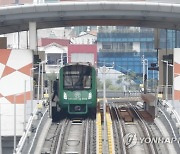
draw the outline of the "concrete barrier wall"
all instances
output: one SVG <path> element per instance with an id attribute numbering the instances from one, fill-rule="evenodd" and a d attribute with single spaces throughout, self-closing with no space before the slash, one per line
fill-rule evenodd
<path id="1" fill-rule="evenodd" d="M 155 110 L 155 106 L 148 106 L 148 108 L 147 112 L 151 115 L 154 120 L 155 117 L 155 113 L 156 115 Z"/>
<path id="2" fill-rule="evenodd" d="M 14 114 L 15 116 L 14 109 L 15 105 L 14 105 L 16 102 L 16 135 L 20 135 L 23 133 L 24 125 L 24 107 L 25 107 L 26 107 L 25 112 L 26 110 L 26 119 L 30 113 L 29 111 L 30 105 L 31 93 L 30 80 L 32 80 L 31 76 L 32 64 L 33 60 L 32 51 L 30 50 L 16 50 L 4 49 L 0 49 L 0 101 L 1 123 L 1 131 L 2 129 L 1 135 L 4 136 L 10 136 L 14 135 Z M 24 96 L 26 96 L 26 100 L 29 100 L 27 104 L 24 106 L 24 101 L 25 103 Z M 26 81 L 26 85 L 25 87 L 25 83 Z"/>
<path id="3" fill-rule="evenodd" d="M 142 101 L 143 100 L 146 104 L 146 109 L 145 109 L 152 117 L 154 119 L 156 115 L 156 99 L 155 94 L 147 93 L 149 94 L 141 94 Z"/>

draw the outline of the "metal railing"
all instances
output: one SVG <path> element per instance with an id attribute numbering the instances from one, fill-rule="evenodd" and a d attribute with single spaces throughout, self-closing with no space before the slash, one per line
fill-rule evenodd
<path id="1" fill-rule="evenodd" d="M 48 111 L 47 107 L 44 111 L 44 112 L 39 120 L 38 124 L 37 122 L 37 127 L 35 129 L 35 133 L 33 137 L 32 138 L 31 146 L 28 148 L 27 148 L 29 144 L 30 137 L 32 134 L 33 124 L 34 120 L 36 120 L 39 113 L 39 110 L 35 110 L 35 114 L 31 115 L 31 117 L 29 119 L 28 123 L 24 132 L 17 146 L 16 151 L 15 150 L 13 154 L 20 154 L 26 151 L 26 152 L 30 153 L 36 141 L 37 140 L 35 140 L 41 131 L 43 129 L 39 129 L 42 128 L 42 124 Z"/>
<path id="2" fill-rule="evenodd" d="M 36 115 L 35 114 L 31 115 L 28 121 L 28 123 L 24 132 L 17 146 L 16 151 L 15 150 L 13 154 L 20 154 L 23 149 L 24 145 L 27 141 L 27 139 L 29 136 L 29 132 L 30 132 L 33 120 L 34 119 Z"/>
<path id="3" fill-rule="evenodd" d="M 139 91 L 129 91 L 125 92 L 117 91 L 111 90 L 113 91 L 107 90 L 106 93 L 106 97 L 108 98 L 112 98 L 127 97 L 140 97 L 141 96 L 141 92 Z M 102 90 L 98 90 L 97 94 L 98 96 L 98 98 L 102 98 L 103 96 L 103 91 Z"/>
<path id="4" fill-rule="evenodd" d="M 159 108 L 159 111 L 163 113 L 163 114 L 167 120 L 172 130 L 173 135 L 176 136 L 172 125 L 171 124 L 168 117 L 167 118 L 166 114 L 170 114 L 168 115 L 172 118 L 172 122 L 173 121 L 175 125 L 178 130 L 179 136 L 180 134 L 180 116 L 174 107 L 173 89 L 173 86 L 171 85 L 166 86 L 162 85 L 160 86 L 158 86 L 157 93 L 156 98 L 157 96 L 157 104 Z M 180 146 L 180 145 L 178 142 L 179 146 Z"/>
<path id="5" fill-rule="evenodd" d="M 167 100 L 172 100 L 173 98 L 173 86 L 172 85 L 168 85 L 167 87 L 164 85 L 160 85 L 159 87 L 158 85 L 157 94 L 159 95 L 161 95 L 159 96 L 163 99 L 161 100 L 166 100 L 166 94 L 167 96 Z"/>
<path id="6" fill-rule="evenodd" d="M 159 111 L 163 114 L 169 125 L 171 129 L 173 135 L 175 139 L 178 139 L 180 134 L 180 117 L 176 110 L 172 107 L 173 106 L 164 100 L 160 100 L 162 101 L 159 101 L 158 106 L 159 104 Z M 167 112 L 173 121 L 176 127 L 176 129 L 172 126 L 172 123 L 171 123 L 169 118 L 166 114 Z M 175 133 L 175 130 L 177 129 L 178 135 Z M 180 143 L 178 142 L 177 142 L 179 147 L 180 147 Z"/>

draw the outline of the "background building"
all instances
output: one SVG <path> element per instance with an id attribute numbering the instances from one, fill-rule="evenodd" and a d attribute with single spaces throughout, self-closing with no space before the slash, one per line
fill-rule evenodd
<path id="1" fill-rule="evenodd" d="M 97 32 L 96 31 L 93 31 L 89 32 L 83 32 L 79 35 L 76 37 L 72 37 L 71 39 L 71 43 L 74 44 L 95 44 L 97 40 Z"/>
<path id="2" fill-rule="evenodd" d="M 135 73 L 137 77 L 135 80 L 136 82 L 141 83 L 142 81 L 142 70 L 143 66 L 142 61 L 143 56 L 148 61 L 148 65 L 149 67 L 151 63 L 157 63 L 157 53 L 155 49 L 154 51 L 154 36 L 153 29 L 136 28 L 130 27 L 117 27 L 117 29 L 112 28 L 111 32 L 108 28 L 108 31 L 104 30 L 101 27 L 100 31 L 97 36 L 98 51 L 98 59 L 99 65 L 103 65 L 103 63 L 111 63 L 111 65 L 114 61 L 114 68 L 117 70 L 126 74 L 129 72 L 133 72 Z M 150 78 L 156 78 L 157 80 L 157 72 L 151 71 L 148 72 Z"/>
<path id="3" fill-rule="evenodd" d="M 97 35 L 98 58 L 98 65 L 102 65 L 105 63 L 109 64 L 115 63 L 115 69 L 126 74 L 130 71 L 136 73 L 137 76 L 142 77 L 136 79 L 136 82 L 142 83 L 143 68 L 142 59 L 144 57 L 148 63 L 148 69 L 152 63 L 158 65 L 158 51 L 164 48 L 164 55 L 168 54 L 167 50 L 171 50 L 176 47 L 180 47 L 180 35 L 178 31 L 172 30 L 162 30 L 164 29 L 159 30 L 159 42 L 158 47 L 155 47 L 154 33 L 154 29 L 149 28 L 131 27 L 99 27 L 99 31 Z M 148 70 L 148 78 L 151 80 L 158 80 L 158 72 L 155 70 Z"/>
<path id="4" fill-rule="evenodd" d="M 70 44 L 70 40 L 66 39 L 45 38 L 41 38 L 39 42 L 39 45 L 42 46 L 38 48 L 40 49 L 38 50 L 45 51 L 45 60 L 47 61 L 46 70 L 47 73 L 57 73 L 59 71 L 59 67 L 67 63 L 68 59 L 67 55 L 68 51 L 68 45 Z"/>
<path id="5" fill-rule="evenodd" d="M 97 48 L 96 44 L 92 45 L 86 44 L 76 45 L 72 44 L 68 46 L 68 58 L 69 62 L 88 62 L 92 63 L 93 66 L 97 61 Z"/>

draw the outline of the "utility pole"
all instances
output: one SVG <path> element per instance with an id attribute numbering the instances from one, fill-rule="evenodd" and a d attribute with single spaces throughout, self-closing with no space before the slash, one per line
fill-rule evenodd
<path id="1" fill-rule="evenodd" d="M 43 96 L 44 92 L 43 88 L 44 86 L 44 63 L 42 63 L 41 77 L 41 99 L 42 99 L 45 97 Z"/>
<path id="2" fill-rule="evenodd" d="M 145 59 L 143 54 L 142 58 L 143 70 L 143 81 L 144 93 L 148 92 L 147 91 L 148 85 L 148 59 Z M 145 68 L 146 65 L 146 70 Z M 145 81 L 146 81 L 146 82 L 145 83 Z"/>
<path id="3" fill-rule="evenodd" d="M 63 53 L 61 53 L 61 58 L 57 60 L 57 69 L 58 67 L 57 74 L 57 80 L 58 78 L 58 73 L 60 72 L 58 72 L 61 67 L 63 67 L 63 60 L 66 56 L 63 57 Z"/>
<path id="4" fill-rule="evenodd" d="M 166 76 L 165 89 L 165 99 L 167 103 L 168 101 L 168 61 L 162 60 L 160 60 L 164 63 L 166 63 Z"/>
<path id="5" fill-rule="evenodd" d="M 165 91 L 165 97 L 167 103 L 168 101 L 168 61 L 166 60 L 160 60 L 164 63 L 166 63 L 166 78 Z"/>
<path id="6" fill-rule="evenodd" d="M 168 102 L 168 61 L 164 62 L 166 63 L 166 102 Z"/>
<path id="7" fill-rule="evenodd" d="M 142 58 L 143 70 L 143 88 L 144 86 L 144 81 L 145 69 L 144 56 L 143 54 Z"/>
<path id="8" fill-rule="evenodd" d="M 170 65 L 167 60 L 160 60 L 164 63 L 166 63 L 166 78 L 165 91 L 165 98 L 167 103 L 168 101 L 168 86 L 169 78 L 169 74 L 168 70 L 169 66 L 173 67 L 173 82 L 172 91 L 172 95 L 173 107 L 174 105 L 174 67 L 171 63 Z"/>

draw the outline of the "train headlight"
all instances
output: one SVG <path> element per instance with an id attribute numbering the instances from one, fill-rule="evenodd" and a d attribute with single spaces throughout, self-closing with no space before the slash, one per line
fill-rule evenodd
<path id="1" fill-rule="evenodd" d="M 67 95 L 64 91 L 64 99 L 68 100 L 67 99 Z"/>
<path id="2" fill-rule="evenodd" d="M 92 99 L 92 94 L 93 93 L 89 92 L 88 97 L 88 99 Z"/>

